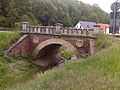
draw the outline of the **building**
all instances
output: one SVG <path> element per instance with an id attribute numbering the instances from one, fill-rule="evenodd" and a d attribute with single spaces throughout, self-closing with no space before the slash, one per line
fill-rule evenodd
<path id="1" fill-rule="evenodd" d="M 94 25 L 96 25 L 96 23 L 94 22 L 83 21 L 79 21 L 75 27 L 77 29 L 94 29 Z"/>
<path id="2" fill-rule="evenodd" d="M 98 23 L 99 26 L 100 24 L 100 28 L 101 32 L 103 32 L 105 34 L 110 34 L 110 28 L 109 30 L 110 26 L 111 25 L 107 24 Z"/>

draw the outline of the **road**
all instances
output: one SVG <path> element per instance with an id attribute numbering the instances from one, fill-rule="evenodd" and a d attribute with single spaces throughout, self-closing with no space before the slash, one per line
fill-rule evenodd
<path id="1" fill-rule="evenodd" d="M 11 32 L 13 31 L 8 31 L 0 30 L 0 32 Z"/>

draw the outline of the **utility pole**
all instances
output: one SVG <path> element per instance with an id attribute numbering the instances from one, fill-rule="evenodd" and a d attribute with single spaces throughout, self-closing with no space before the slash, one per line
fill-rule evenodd
<path id="1" fill-rule="evenodd" d="M 114 21 L 113 34 L 113 44 L 114 42 L 115 35 L 116 27 L 116 19 L 117 9 L 116 11 L 117 7 L 117 2 L 115 2 L 114 11 Z"/>
<path id="2" fill-rule="evenodd" d="M 113 13 L 113 17 L 114 15 L 112 23 L 111 21 L 110 23 L 114 24 L 112 26 L 113 30 L 112 28 L 113 32 L 112 30 L 113 36 L 113 42 L 114 44 L 114 40 L 117 27 L 116 29 L 117 24 L 116 26 L 117 22 L 116 23 L 117 19 L 117 13 L 120 8 L 120 5 L 119 0 L 116 0 L 111 6 L 111 10 L 114 11 L 110 13 Z"/>

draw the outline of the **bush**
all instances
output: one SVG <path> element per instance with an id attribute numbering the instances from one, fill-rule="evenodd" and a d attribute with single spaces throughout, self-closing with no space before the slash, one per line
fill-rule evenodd
<path id="1" fill-rule="evenodd" d="M 112 45 L 112 41 L 110 37 L 104 34 L 100 34 L 102 35 L 99 35 L 96 41 L 96 46 L 95 44 L 96 47 L 97 52 L 98 51 L 109 47 Z"/>
<path id="2" fill-rule="evenodd" d="M 74 54 L 74 52 L 69 50 L 67 47 L 63 46 L 60 48 L 60 52 L 63 58 L 67 59 L 71 58 Z"/>

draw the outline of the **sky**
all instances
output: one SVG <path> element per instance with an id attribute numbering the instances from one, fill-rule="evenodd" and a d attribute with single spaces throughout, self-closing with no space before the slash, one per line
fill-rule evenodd
<path id="1" fill-rule="evenodd" d="M 96 3 L 97 4 L 101 7 L 100 8 L 109 13 L 110 13 L 111 9 L 110 8 L 112 3 L 116 1 L 117 0 L 80 0 L 78 1 L 82 1 L 88 4 L 92 5 Z"/>

